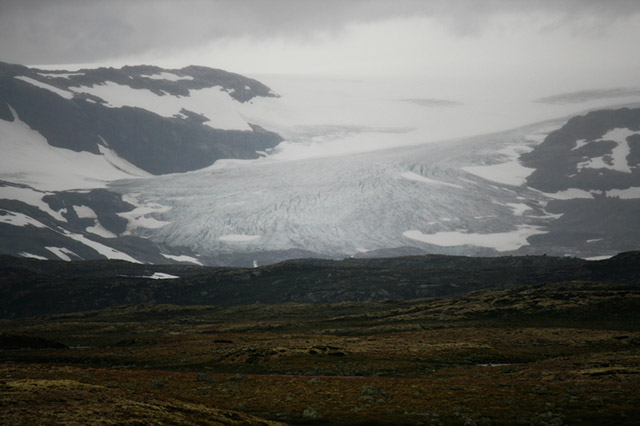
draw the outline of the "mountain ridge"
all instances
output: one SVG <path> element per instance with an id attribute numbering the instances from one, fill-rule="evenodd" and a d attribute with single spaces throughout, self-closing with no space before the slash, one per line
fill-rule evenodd
<path id="1" fill-rule="evenodd" d="M 83 262 L 70 262 L 23 259 L 0 254 L 0 317 L 17 317 L 82 311 L 126 304 L 154 305 L 159 304 L 229 306 L 259 304 L 359 302 L 457 296 L 475 290 L 523 285 L 538 285 L 572 281 L 589 281 L 637 286 L 640 281 L 640 252 L 629 252 L 601 261 L 586 261 L 582 259 L 546 256 L 502 257 L 483 258 L 433 255 L 383 259 L 347 259 L 340 261 L 316 259 L 301 259 L 255 268 L 208 267 L 191 265 L 141 265 L 122 261 L 102 260 Z"/>

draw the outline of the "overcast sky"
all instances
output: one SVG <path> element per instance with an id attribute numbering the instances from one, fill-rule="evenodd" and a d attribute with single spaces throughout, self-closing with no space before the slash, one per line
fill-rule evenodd
<path id="1" fill-rule="evenodd" d="M 492 0 L 435 0 L 215 0 L 211 1 L 125 0 L 0 0 L 0 61 L 30 65 L 93 63 L 118 65 L 144 63 L 178 67 L 194 63 L 250 74 L 277 73 L 370 75 L 418 75 L 451 83 L 484 81 L 491 75 L 495 80 L 521 78 L 524 84 L 545 80 L 558 86 L 569 85 L 576 89 L 633 85 L 640 74 L 640 0 Z"/>

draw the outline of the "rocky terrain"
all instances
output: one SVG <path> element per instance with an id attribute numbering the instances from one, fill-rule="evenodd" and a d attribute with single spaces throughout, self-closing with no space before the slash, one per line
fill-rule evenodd
<path id="1" fill-rule="evenodd" d="M 575 280 L 637 285 L 640 281 L 640 252 L 628 252 L 600 262 L 573 258 L 556 258 L 548 256 L 500 257 L 481 258 L 433 255 L 378 259 L 348 259 L 341 261 L 314 259 L 300 259 L 257 268 L 218 268 L 189 265 L 141 265 L 120 261 L 65 262 L 15 258 L 7 256 L 0 256 L 0 317 L 20 317 L 45 314 L 66 313 L 130 304 L 154 305 L 161 304 L 229 306 L 231 305 L 299 303 L 331 303 L 351 301 L 407 300 L 424 297 L 448 297 L 486 288 L 555 283 Z"/>
<path id="2" fill-rule="evenodd" d="M 206 424 L 382 424 L 487 425 L 636 424 L 640 411 L 640 390 L 637 378 L 640 373 L 640 294 L 637 286 L 575 281 L 562 283 L 486 289 L 451 298 L 328 304 L 249 305 L 232 307 L 158 305 L 152 306 L 131 305 L 77 313 L 0 321 L 0 396 L 3 424 L 97 422 L 107 421 Z"/>

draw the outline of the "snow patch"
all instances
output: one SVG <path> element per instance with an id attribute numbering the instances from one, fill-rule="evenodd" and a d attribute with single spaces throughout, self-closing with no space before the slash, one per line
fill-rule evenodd
<path id="1" fill-rule="evenodd" d="M 588 191 L 576 188 L 568 188 L 568 189 L 554 193 L 542 193 L 546 196 L 553 199 L 560 200 L 585 199 L 594 198 L 594 194 Z"/>
<path id="2" fill-rule="evenodd" d="M 493 248 L 499 251 L 507 251 L 516 250 L 523 246 L 529 245 L 527 238 L 533 235 L 547 233 L 538 227 L 527 225 L 519 225 L 516 230 L 508 232 L 487 234 L 469 233 L 458 231 L 439 232 L 432 234 L 425 234 L 418 230 L 413 230 L 405 231 L 402 235 L 410 239 L 435 245 L 449 247 L 454 246 L 471 245 L 475 246 Z"/>
<path id="3" fill-rule="evenodd" d="M 36 259 L 41 260 L 48 260 L 47 258 L 42 256 L 26 252 L 19 252 L 18 254 L 23 257 L 28 258 Z"/>
<path id="4" fill-rule="evenodd" d="M 593 142 L 610 141 L 616 142 L 617 146 L 612 149 L 611 153 L 601 157 L 596 157 L 577 164 L 578 171 L 586 168 L 597 169 L 602 168 L 619 171 L 625 173 L 631 173 L 632 171 L 628 165 L 627 158 L 630 153 L 630 147 L 627 138 L 638 133 L 627 128 L 617 128 L 608 132 L 599 139 Z"/>
<path id="5" fill-rule="evenodd" d="M 203 264 L 197 259 L 193 257 L 185 255 L 175 255 L 163 254 L 161 253 L 162 256 L 166 258 L 174 260 L 180 262 L 187 262 L 196 264 L 202 266 Z"/>
<path id="6" fill-rule="evenodd" d="M 62 217 L 61 211 L 54 211 L 43 199 L 48 193 L 39 191 L 29 188 L 6 186 L 0 186 L 0 199 L 17 200 L 33 206 L 37 208 L 57 220 L 63 222 L 67 222 L 66 218 Z"/>
<path id="7" fill-rule="evenodd" d="M 581 139 L 576 141 L 576 146 L 571 149 L 573 151 L 577 150 L 591 142 L 585 139 Z"/>
<path id="8" fill-rule="evenodd" d="M 109 259 L 125 260 L 134 263 L 143 263 L 126 254 L 117 250 L 95 241 L 91 240 L 80 234 L 75 234 L 68 231 L 63 231 L 64 235 L 89 247 L 93 249 L 102 255 Z"/>
<path id="9" fill-rule="evenodd" d="M 600 255 L 602 256 L 597 256 L 585 258 L 585 260 L 592 261 L 606 260 L 611 258 L 616 255 Z"/>
<path id="10" fill-rule="evenodd" d="M 81 205 L 82 206 L 73 206 L 73 209 L 78 217 L 79 218 L 83 219 L 88 218 L 93 218 L 93 219 L 97 218 L 97 215 L 94 210 L 89 207 Z"/>
<path id="11" fill-rule="evenodd" d="M 102 99 L 106 102 L 105 106 L 113 108 L 120 108 L 125 106 L 142 108 L 164 117 L 180 116 L 182 108 L 206 116 L 210 120 L 202 123 L 215 129 L 252 131 L 252 129 L 242 115 L 240 104 L 219 86 L 197 90 L 191 90 L 189 96 L 184 97 L 169 95 L 160 96 L 147 89 L 135 89 L 129 86 L 108 81 L 102 84 L 92 86 L 70 87 L 77 93 L 88 93 Z"/>
<path id="12" fill-rule="evenodd" d="M 75 256 L 73 257 L 79 258 L 79 256 L 72 251 L 66 248 L 60 247 L 43 247 L 47 250 L 51 252 L 55 255 L 62 260 L 66 261 L 70 261 L 72 260 L 70 256 Z"/>
<path id="13" fill-rule="evenodd" d="M 116 214 L 119 216 L 125 218 L 128 222 L 127 229 L 125 234 L 130 234 L 132 230 L 138 228 L 157 229 L 169 224 L 171 222 L 161 221 L 149 216 L 149 215 L 159 213 L 164 213 L 170 210 L 172 208 L 156 203 L 142 203 L 133 195 L 129 194 L 123 196 L 123 201 L 134 205 L 136 208 L 128 212 L 121 212 Z"/>
<path id="14" fill-rule="evenodd" d="M 3 223 L 15 226 L 26 226 L 30 225 L 39 228 L 47 228 L 47 226 L 36 220 L 30 217 L 18 212 L 13 212 L 5 210 L 1 210 L 4 214 L 0 215 L 0 223 Z"/>
<path id="15" fill-rule="evenodd" d="M 86 228 L 86 232 L 87 232 L 100 236 L 104 238 L 115 238 L 118 236 L 117 235 L 108 230 L 97 220 L 96 219 L 94 226 L 91 226 Z"/>
<path id="16" fill-rule="evenodd" d="M 145 276 L 142 278 L 159 279 L 177 279 L 181 277 L 173 275 L 167 273 L 159 272 L 155 272 L 153 275 L 149 276 Z"/>
<path id="17" fill-rule="evenodd" d="M 518 161 L 512 161 L 494 165 L 478 166 L 471 166 L 463 167 L 462 170 L 487 180 L 500 183 L 516 186 L 520 186 L 526 183 L 527 177 L 533 173 L 535 169 L 522 166 Z"/>
<path id="18" fill-rule="evenodd" d="M 640 187 L 631 187 L 626 189 L 615 189 L 606 191 L 606 195 L 609 197 L 618 197 L 622 199 L 640 199 Z"/>
<path id="19" fill-rule="evenodd" d="M 86 152 L 78 152 L 67 149 L 50 146 L 44 137 L 21 120 L 15 110 L 9 106 L 15 121 L 0 120 L 0 148 L 2 152 L 0 156 L 0 179 L 23 184 L 42 190 L 53 190 L 58 191 L 82 188 L 94 188 L 103 187 L 110 181 L 135 177 L 150 176 L 147 172 L 142 171 L 119 157 L 108 148 L 99 146 L 102 156 Z"/>

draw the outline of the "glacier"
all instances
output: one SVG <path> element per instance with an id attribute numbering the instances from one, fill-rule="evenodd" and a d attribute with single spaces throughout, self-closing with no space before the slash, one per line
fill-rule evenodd
<path id="1" fill-rule="evenodd" d="M 479 162 L 516 161 L 504 154 L 526 150 L 541 140 L 530 134 L 561 126 L 561 121 L 492 135 L 439 144 L 428 144 L 344 155 L 287 160 L 269 157 L 253 160 L 220 161 L 207 169 L 187 173 L 112 182 L 110 189 L 125 194 L 136 194 L 138 203 L 157 206 L 153 217 L 166 225 L 148 228 L 139 227 L 132 230 L 138 235 L 167 245 L 189 247 L 205 257 L 225 253 L 299 249 L 334 257 L 349 256 L 365 251 L 412 246 L 433 252 L 451 252 L 453 247 L 463 248 L 465 253 L 491 254 L 498 251 L 515 250 L 529 246 L 526 237 L 544 232 L 545 225 L 556 217 L 543 210 L 550 197 L 519 182 L 498 182 L 466 170 Z"/>

